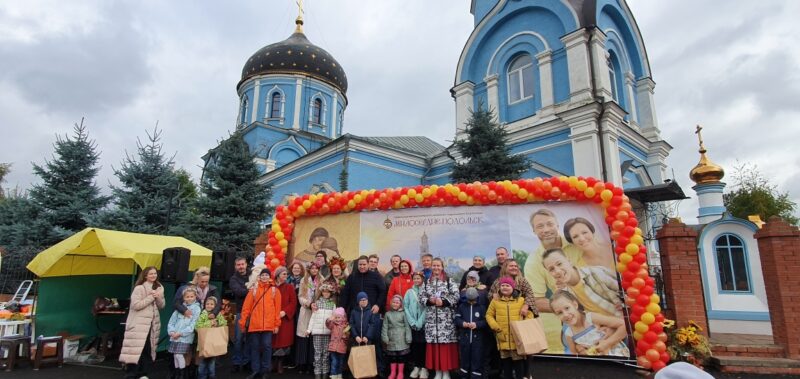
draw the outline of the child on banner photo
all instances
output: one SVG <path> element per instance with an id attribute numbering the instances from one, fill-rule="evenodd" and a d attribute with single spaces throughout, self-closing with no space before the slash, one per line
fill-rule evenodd
<path id="1" fill-rule="evenodd" d="M 592 312 L 586 312 L 575 296 L 570 292 L 559 290 L 551 297 L 550 304 L 554 312 L 567 327 L 565 337 L 571 351 L 581 355 L 606 355 L 624 357 L 630 357 L 630 352 L 624 341 L 627 335 L 623 319 Z"/>

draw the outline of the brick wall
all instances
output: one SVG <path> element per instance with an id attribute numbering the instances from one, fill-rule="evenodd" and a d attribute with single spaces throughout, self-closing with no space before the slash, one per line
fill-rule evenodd
<path id="1" fill-rule="evenodd" d="M 697 246 L 698 232 L 675 220 L 671 220 L 660 229 L 656 236 L 659 242 L 662 267 L 662 271 L 667 299 L 668 314 L 674 318 L 679 326 L 684 326 L 690 319 L 703 328 L 703 334 L 708 335 L 708 326 Z"/>
<path id="2" fill-rule="evenodd" d="M 800 232 L 797 227 L 791 225 L 779 218 L 773 216 L 768 221 L 754 236 L 758 241 L 758 245 L 772 326 L 774 343 L 784 348 L 786 357 L 794 359 L 800 359 Z"/>

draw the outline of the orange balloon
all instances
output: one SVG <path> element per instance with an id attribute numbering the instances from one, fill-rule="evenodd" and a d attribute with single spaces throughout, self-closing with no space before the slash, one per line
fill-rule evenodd
<path id="1" fill-rule="evenodd" d="M 667 348 L 665 343 L 661 341 L 655 341 L 657 342 L 653 343 L 652 348 L 653 348 L 660 353 L 666 351 Z"/>
<path id="2" fill-rule="evenodd" d="M 644 284 L 646 284 L 644 279 L 638 277 L 634 279 L 631 282 L 632 287 L 634 287 L 640 289 L 646 285 Z"/>
<path id="3" fill-rule="evenodd" d="M 637 357 L 637 364 L 641 367 L 648 370 L 653 366 L 650 365 L 652 365 L 650 361 L 644 356 L 641 356 Z"/>
<path id="4" fill-rule="evenodd" d="M 651 348 L 646 351 L 645 356 L 648 361 L 652 362 L 659 361 L 660 359 L 660 352 L 655 349 Z"/>
<path id="5" fill-rule="evenodd" d="M 658 337 L 659 341 L 663 342 L 667 342 L 668 338 L 668 335 L 664 332 L 660 333 L 659 332 Z"/>

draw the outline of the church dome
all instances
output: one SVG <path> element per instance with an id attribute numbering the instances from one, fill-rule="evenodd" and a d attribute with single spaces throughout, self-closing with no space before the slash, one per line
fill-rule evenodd
<path id="1" fill-rule="evenodd" d="M 269 74 L 297 74 L 306 75 L 332 85 L 345 95 L 347 88 L 347 79 L 344 71 L 339 63 L 326 51 L 310 42 L 302 31 L 303 20 L 298 18 L 296 31 L 286 40 L 268 45 L 260 49 L 249 58 L 242 71 L 242 78 L 237 87 L 252 77 Z"/>

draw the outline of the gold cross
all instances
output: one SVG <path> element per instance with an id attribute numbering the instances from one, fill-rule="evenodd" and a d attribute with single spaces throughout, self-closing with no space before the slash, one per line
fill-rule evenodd
<path id="1" fill-rule="evenodd" d="M 695 134 L 699 135 L 698 136 L 699 144 L 701 149 L 704 150 L 705 150 L 703 143 L 703 141 L 701 131 L 703 128 L 702 126 L 698 125 L 696 125 L 696 129 Z"/>
<path id="2" fill-rule="evenodd" d="M 301 20 L 303 17 L 304 13 L 303 0 L 296 0 L 296 3 L 298 7 L 298 16 Z"/>

